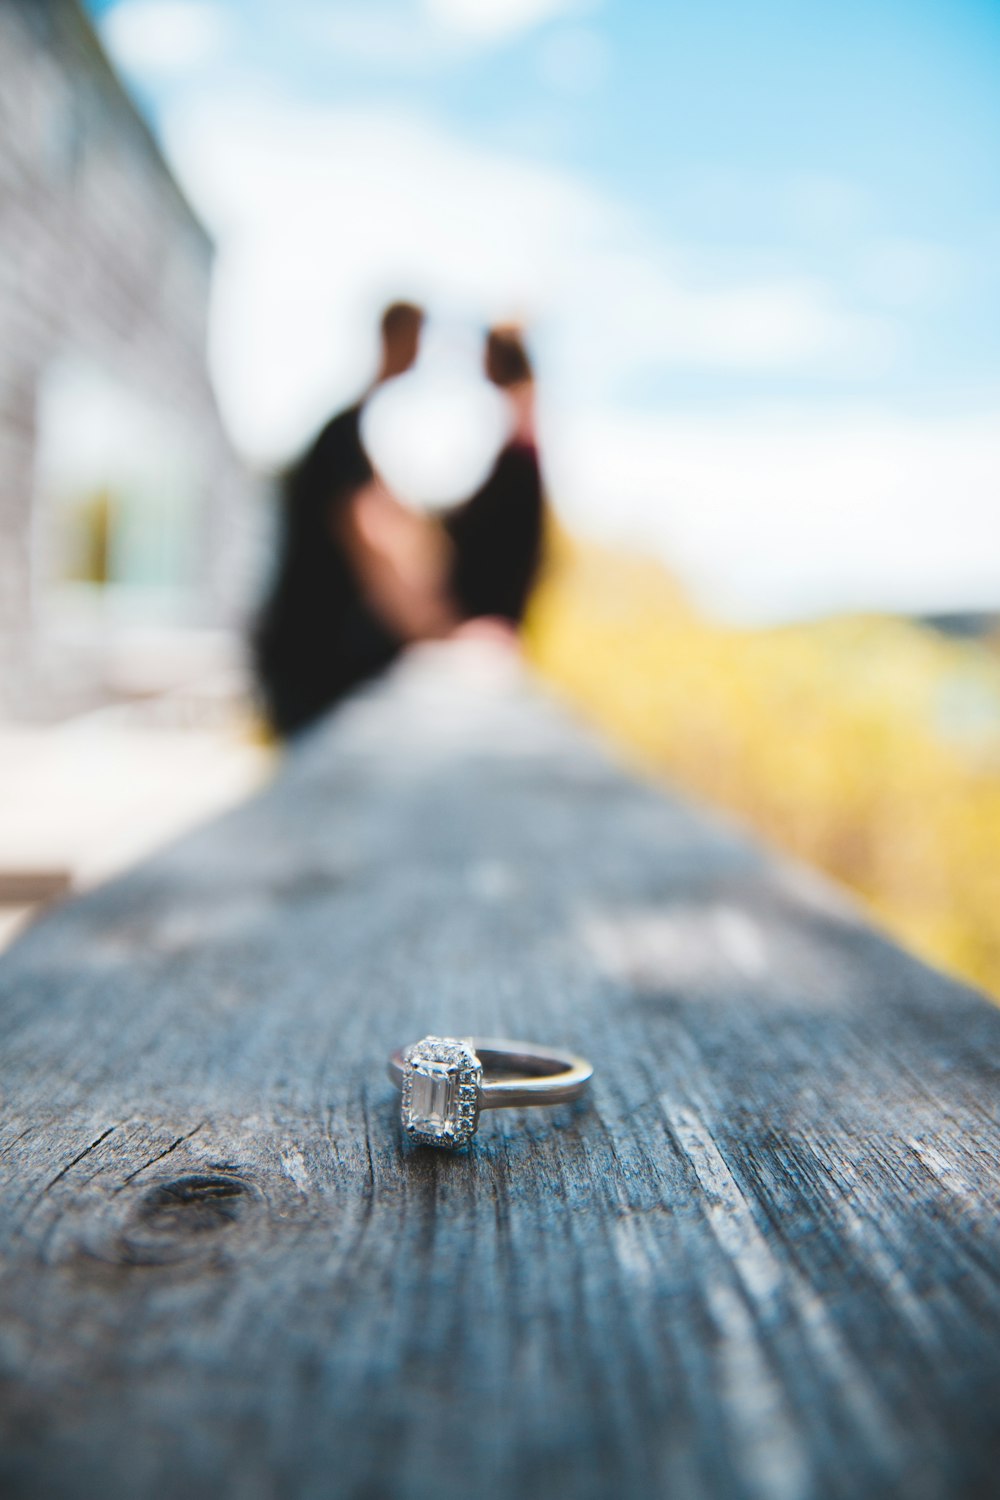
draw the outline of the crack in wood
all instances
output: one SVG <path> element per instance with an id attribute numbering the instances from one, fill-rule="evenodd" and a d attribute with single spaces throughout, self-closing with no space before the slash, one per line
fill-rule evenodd
<path id="1" fill-rule="evenodd" d="M 179 1137 L 160 1153 L 126 1176 L 121 1184 L 115 1191 L 120 1192 L 139 1175 L 153 1165 L 167 1157 L 181 1145 L 190 1140 L 204 1127 L 207 1121 L 202 1121 L 186 1134 Z"/>
<path id="2" fill-rule="evenodd" d="M 39 1128 L 37 1122 L 27 1127 L 4 1146 L 0 1152 L 0 1158 L 5 1157 L 11 1153 L 16 1145 L 26 1138 L 34 1130 Z"/>
<path id="3" fill-rule="evenodd" d="M 39 1201 L 73 1169 L 78 1163 L 84 1159 L 119 1127 L 113 1125 L 106 1130 L 85 1148 L 52 1178 L 39 1196 Z"/>

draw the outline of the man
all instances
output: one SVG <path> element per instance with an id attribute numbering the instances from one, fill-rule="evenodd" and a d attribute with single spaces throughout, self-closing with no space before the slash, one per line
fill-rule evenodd
<path id="1" fill-rule="evenodd" d="M 364 403 L 382 384 L 408 371 L 416 361 L 424 317 L 420 307 L 401 301 L 388 307 L 381 317 L 381 352 L 377 375 L 360 400 L 333 417 L 284 479 L 278 569 L 254 633 L 255 666 L 266 712 L 275 732 L 284 739 L 309 725 L 349 691 L 390 664 L 406 639 L 373 609 L 360 579 L 351 543 L 353 501 L 373 485 L 375 477 L 359 433 Z"/>

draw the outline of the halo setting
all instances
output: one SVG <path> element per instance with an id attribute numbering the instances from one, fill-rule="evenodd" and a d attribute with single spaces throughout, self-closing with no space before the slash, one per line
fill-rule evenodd
<path id="1" fill-rule="evenodd" d="M 482 1065 L 470 1041 L 429 1036 L 407 1048 L 403 1054 L 401 1117 L 404 1132 L 413 1143 L 454 1149 L 466 1146 L 475 1134 L 478 1124 L 481 1100 Z"/>

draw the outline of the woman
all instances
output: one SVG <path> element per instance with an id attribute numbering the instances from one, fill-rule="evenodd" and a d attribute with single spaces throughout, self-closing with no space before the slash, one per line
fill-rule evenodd
<path id="1" fill-rule="evenodd" d="M 487 479 L 472 497 L 445 515 L 444 524 L 454 549 L 449 588 L 456 608 L 463 620 L 492 616 L 516 628 L 521 622 L 542 561 L 545 508 L 535 430 L 535 389 L 533 373 L 520 330 L 512 325 L 492 327 L 487 336 L 483 366 L 488 379 L 501 390 L 509 402 L 511 431 Z"/>

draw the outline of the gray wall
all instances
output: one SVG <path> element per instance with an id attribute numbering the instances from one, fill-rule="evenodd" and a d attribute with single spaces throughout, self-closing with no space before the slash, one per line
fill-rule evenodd
<path id="1" fill-rule="evenodd" d="M 232 617 L 245 590 L 252 490 L 221 430 L 205 364 L 206 319 L 213 247 L 163 162 L 149 131 L 116 77 L 76 0 L 0 0 L 0 653 L 7 663 L 27 660 L 44 626 L 45 516 L 38 513 L 37 452 L 39 397 L 47 372 L 69 356 L 89 360 L 182 432 L 189 470 L 196 477 L 197 575 L 191 588 L 191 617 L 209 623 Z"/>

